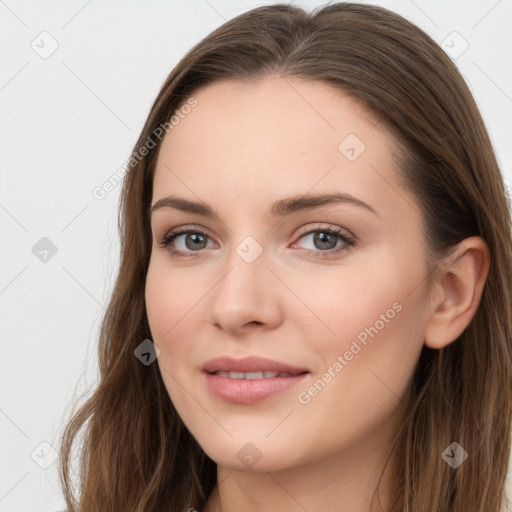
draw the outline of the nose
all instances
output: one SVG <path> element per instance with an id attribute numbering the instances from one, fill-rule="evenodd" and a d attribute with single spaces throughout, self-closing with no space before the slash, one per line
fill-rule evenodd
<path id="1" fill-rule="evenodd" d="M 209 295 L 209 319 L 211 324 L 222 329 L 232 335 L 239 335 L 257 329 L 263 330 L 274 329 L 279 326 L 283 318 L 283 307 L 285 299 L 282 295 L 284 291 L 283 286 L 272 271 L 267 266 L 269 262 L 264 251 L 253 261 L 245 259 L 234 249 L 226 261 L 222 276 Z"/>

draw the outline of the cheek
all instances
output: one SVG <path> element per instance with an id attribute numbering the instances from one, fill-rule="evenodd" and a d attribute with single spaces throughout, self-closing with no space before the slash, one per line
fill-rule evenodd
<path id="1" fill-rule="evenodd" d="M 195 277 L 189 273 L 176 271 L 162 263 L 152 261 L 149 266 L 146 279 L 145 294 L 146 308 L 151 331 L 155 339 L 161 343 L 165 343 L 167 339 L 175 338 L 175 332 L 186 323 L 182 321 L 186 319 L 190 323 L 189 317 L 194 314 L 194 305 L 198 303 L 205 292 L 204 280 Z"/>
<path id="2" fill-rule="evenodd" d="M 319 268 L 314 276 L 296 281 L 295 293 L 307 304 L 309 311 L 303 310 L 295 318 L 303 337 L 317 357 L 315 370 L 325 382 L 319 383 L 318 389 L 331 388 L 335 394 L 325 393 L 324 400 L 339 400 L 339 393 L 348 389 L 353 389 L 352 397 L 359 397 L 351 403 L 357 408 L 357 400 L 378 402 L 384 394 L 394 399 L 404 393 L 422 348 L 425 318 L 422 299 L 423 287 L 417 286 L 423 271 L 420 264 L 415 263 L 407 265 L 395 254 L 389 253 L 388 258 L 381 254 L 371 265 L 367 262 L 361 265 L 342 268 L 335 274 L 332 268 Z"/>
<path id="3" fill-rule="evenodd" d="M 351 266 L 334 271 L 332 267 L 319 268 L 313 273 L 294 280 L 294 292 L 306 307 L 294 308 L 301 311 L 293 320 L 310 326 L 308 336 L 303 337 L 312 342 L 317 339 L 317 348 L 343 348 L 344 340 L 349 341 L 361 334 L 360 338 L 364 340 L 364 329 L 377 323 L 378 330 L 383 332 L 388 325 L 397 315 L 398 304 L 393 309 L 393 304 L 401 301 L 406 293 L 405 283 L 395 275 L 394 269 L 389 267 L 381 268 L 382 275 L 378 275 L 376 271 L 369 271 L 367 266 L 362 265 L 358 267 Z M 286 276 L 287 283 L 291 281 L 293 276 Z M 380 318 L 384 314 L 384 321 Z"/>
<path id="4" fill-rule="evenodd" d="M 184 380 L 179 368 L 187 361 L 186 343 L 183 343 L 185 334 L 181 330 L 188 323 L 183 320 L 190 321 L 187 314 L 190 309 L 197 291 L 193 292 L 191 286 L 186 286 L 179 281 L 179 274 L 171 271 L 163 265 L 151 260 L 146 279 L 145 294 L 146 310 L 153 343 L 159 348 L 160 353 L 156 361 L 159 367 L 161 375 L 168 393 L 173 402 L 175 407 L 179 407 L 182 399 L 182 387 L 180 383 Z"/>
<path id="5" fill-rule="evenodd" d="M 190 322 L 189 316 L 193 311 L 187 314 L 191 307 L 198 292 L 190 286 L 186 286 L 179 281 L 179 274 L 170 271 L 157 264 L 150 263 L 146 279 L 145 296 L 147 315 L 153 341 L 161 352 L 157 360 L 166 385 L 172 386 L 172 380 L 169 376 L 175 374 L 176 370 L 174 362 L 180 362 L 185 360 L 185 353 L 182 353 L 185 346 L 182 342 L 184 335 L 182 328 Z"/>
<path id="6" fill-rule="evenodd" d="M 422 330 L 421 298 L 419 289 L 410 294 L 411 284 L 419 276 L 414 271 L 409 277 L 405 276 L 399 266 L 386 265 L 379 277 L 367 270 L 358 272 L 351 268 L 351 273 L 324 283 L 320 291 L 303 296 L 308 297 L 308 305 L 323 322 L 301 320 L 301 332 L 316 357 L 315 378 L 296 391 L 296 418 L 302 418 L 305 437 L 309 435 L 305 425 L 312 423 L 321 425 L 325 438 L 320 440 L 314 436 L 306 441 L 316 443 L 318 450 L 328 453 L 333 444 L 340 446 L 348 440 L 363 440 L 399 416 L 399 410 L 402 405 L 423 344 Z M 302 294 L 312 287 L 303 282 Z M 323 321 L 335 334 L 325 327 Z"/>
<path id="7" fill-rule="evenodd" d="M 197 346 L 198 332 L 203 329 L 207 320 L 205 305 L 205 300 L 208 292 L 213 286 L 203 273 L 174 268 L 156 258 L 150 262 L 146 279 L 145 296 L 147 315 L 153 341 L 161 351 L 157 360 L 168 391 L 174 401 L 179 400 L 183 390 L 182 385 L 190 376 L 190 372 L 195 370 L 192 365 L 197 364 Z"/>

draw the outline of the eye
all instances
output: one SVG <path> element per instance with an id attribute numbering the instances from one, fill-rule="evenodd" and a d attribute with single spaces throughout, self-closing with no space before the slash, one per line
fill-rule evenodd
<path id="1" fill-rule="evenodd" d="M 307 249 L 305 254 L 315 256 L 320 256 L 324 257 L 338 254 L 350 250 L 351 247 L 355 245 L 355 238 L 344 232 L 338 227 L 327 226 L 308 231 L 299 238 L 299 240 L 306 240 L 313 245 L 313 249 Z M 296 247 L 297 243 L 296 241 L 292 247 Z"/>
<path id="2" fill-rule="evenodd" d="M 163 248 L 167 247 L 173 257 L 195 257 L 194 252 L 199 252 L 203 249 L 207 248 L 207 243 L 210 238 L 206 233 L 195 229 L 180 228 L 167 233 L 160 244 Z"/>

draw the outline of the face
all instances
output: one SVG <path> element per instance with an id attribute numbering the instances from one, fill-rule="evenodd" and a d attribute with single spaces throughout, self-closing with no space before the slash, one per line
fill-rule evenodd
<path id="1" fill-rule="evenodd" d="M 224 467 L 254 471 L 277 470 L 315 462 L 356 449 L 370 451 L 388 443 L 404 413 L 405 397 L 424 341 L 426 252 L 421 233 L 421 217 L 416 200 L 397 184 L 392 137 L 362 105 L 326 83 L 268 77 L 254 85 L 220 81 L 193 94 L 197 103 L 164 138 L 156 165 L 151 226 L 153 243 L 146 285 L 146 304 L 152 339 L 160 350 L 157 363 L 176 411 L 208 456 Z M 271 359 L 252 366 L 242 360 L 248 356 Z M 223 365 L 210 361 L 223 355 L 235 359 Z"/>

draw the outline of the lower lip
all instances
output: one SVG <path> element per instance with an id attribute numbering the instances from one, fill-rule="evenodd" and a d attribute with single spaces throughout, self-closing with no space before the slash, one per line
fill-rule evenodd
<path id="1" fill-rule="evenodd" d="M 303 380 L 308 373 L 304 373 L 291 377 L 281 377 L 258 379 L 233 379 L 215 374 L 206 373 L 206 380 L 208 388 L 215 396 L 229 402 L 239 404 L 251 404 L 266 399 L 273 395 L 291 388 Z"/>

